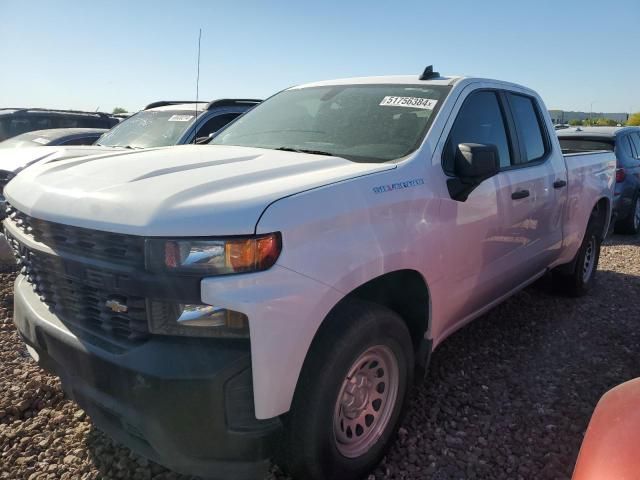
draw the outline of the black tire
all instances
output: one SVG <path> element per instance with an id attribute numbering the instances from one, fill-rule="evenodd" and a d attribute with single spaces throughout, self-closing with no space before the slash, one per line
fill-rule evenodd
<path id="1" fill-rule="evenodd" d="M 602 238 L 602 231 L 603 227 L 596 217 L 593 215 L 588 224 L 583 241 L 578 252 L 575 260 L 572 264 L 570 271 L 567 271 L 566 266 L 558 268 L 553 274 L 554 287 L 558 290 L 569 295 L 577 297 L 586 294 L 593 284 L 596 274 L 599 260 Z"/>
<path id="2" fill-rule="evenodd" d="M 289 473 L 299 479 L 357 479 L 363 477 L 377 465 L 394 439 L 405 409 L 414 372 L 414 354 L 411 338 L 406 325 L 398 315 L 389 309 L 371 303 L 355 300 L 348 300 L 339 305 L 329 316 L 313 343 L 303 368 L 290 412 L 283 419 L 285 428 L 282 457 L 278 459 Z M 342 453 L 348 444 L 338 442 L 338 437 L 347 434 L 339 419 L 334 427 L 334 420 L 345 413 L 344 405 L 337 402 L 339 394 L 343 394 L 349 369 L 356 373 L 350 378 L 356 378 L 357 374 L 374 375 L 373 383 L 393 378 L 391 366 L 386 373 L 376 373 L 384 370 L 384 360 L 376 366 L 374 361 L 362 365 L 362 355 L 377 349 L 389 353 L 397 360 L 397 383 L 389 381 L 388 385 L 397 385 L 397 389 L 388 387 L 387 392 L 398 391 L 394 401 L 378 402 L 380 415 L 364 430 L 359 428 L 361 438 L 370 442 L 365 452 L 351 458 Z M 353 420 L 344 418 L 349 422 L 361 422 L 362 415 Z M 360 442 L 352 430 L 352 438 Z M 382 430 L 371 435 L 378 427 Z M 389 418 L 385 423 L 379 418 Z M 375 393 L 366 399 L 377 397 Z M 379 393 L 380 383 L 375 388 Z M 371 409 L 377 400 L 372 400 Z M 375 378 L 382 376 L 383 380 Z"/>
<path id="3" fill-rule="evenodd" d="M 630 213 L 623 219 L 616 222 L 615 227 L 615 233 L 635 235 L 640 231 L 640 194 L 636 194 L 636 195 L 631 206 Z"/>

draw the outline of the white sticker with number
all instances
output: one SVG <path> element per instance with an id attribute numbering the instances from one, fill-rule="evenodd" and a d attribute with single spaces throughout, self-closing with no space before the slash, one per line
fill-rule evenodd
<path id="1" fill-rule="evenodd" d="M 429 110 L 433 110 L 437 104 L 437 100 L 429 99 L 427 98 L 413 97 L 385 96 L 382 100 L 379 105 L 382 106 L 394 106 L 416 108 Z"/>
<path id="2" fill-rule="evenodd" d="M 192 119 L 194 117 L 191 115 L 172 115 L 168 120 L 168 121 L 175 122 L 186 122 Z"/>

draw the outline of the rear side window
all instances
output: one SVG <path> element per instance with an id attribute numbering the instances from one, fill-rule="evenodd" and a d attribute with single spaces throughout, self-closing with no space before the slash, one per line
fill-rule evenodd
<path id="1" fill-rule="evenodd" d="M 631 138 L 627 135 L 623 136 L 617 136 L 616 141 L 615 150 L 619 160 L 629 159 L 633 159 L 635 156 L 634 148 L 631 142 Z"/>
<path id="2" fill-rule="evenodd" d="M 75 117 L 58 116 L 53 118 L 53 122 L 56 128 L 77 128 L 85 126 L 79 123 L 77 118 Z"/>
<path id="3" fill-rule="evenodd" d="M 8 136 L 13 136 L 32 131 L 52 128 L 50 120 L 48 118 L 39 116 L 30 116 L 16 116 L 8 118 Z"/>
<path id="4" fill-rule="evenodd" d="M 625 139 L 627 145 L 626 149 L 630 152 L 629 155 L 630 158 L 636 158 L 637 156 L 636 152 L 635 147 L 630 136 L 625 137 Z"/>
<path id="5" fill-rule="evenodd" d="M 640 158 L 640 135 L 636 132 L 630 134 L 629 137 L 634 148 L 635 158 Z"/>
<path id="6" fill-rule="evenodd" d="M 545 140 L 545 135 L 539 112 L 534 100 L 530 97 L 509 93 L 509 100 L 522 150 L 522 163 L 534 162 L 543 158 L 547 151 Z"/>
<path id="7" fill-rule="evenodd" d="M 53 127 L 48 128 L 110 128 L 108 120 L 98 117 L 87 117 L 79 115 L 74 115 L 72 116 L 55 116 L 53 119 Z"/>
<path id="8" fill-rule="evenodd" d="M 454 174 L 454 162 L 455 154 L 459 144 L 466 143 L 493 144 L 498 148 L 501 167 L 508 167 L 511 163 L 509 144 L 502 112 L 496 93 L 492 91 L 479 91 L 472 94 L 466 99 L 457 116 L 449 136 L 443 155 L 443 169 L 449 174 Z"/>

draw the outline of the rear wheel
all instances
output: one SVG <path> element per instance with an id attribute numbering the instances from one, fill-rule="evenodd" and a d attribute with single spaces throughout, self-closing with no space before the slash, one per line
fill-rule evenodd
<path id="1" fill-rule="evenodd" d="M 413 376 L 413 348 L 408 329 L 402 319 L 390 309 L 359 301 L 349 301 L 342 305 L 326 319 L 327 323 L 314 342 L 306 360 L 290 413 L 285 418 L 285 444 L 284 465 L 296 478 L 313 479 L 359 479 L 376 466 L 392 441 L 400 422 Z"/>
<path id="2" fill-rule="evenodd" d="M 593 284 L 599 260 L 601 245 L 601 231 L 602 227 L 593 215 L 587 227 L 584 238 L 572 267 L 571 271 L 567 272 L 561 268 L 554 272 L 554 284 L 562 291 L 574 296 L 580 296 L 585 294 Z"/>
<path id="3" fill-rule="evenodd" d="M 640 230 L 640 194 L 636 194 L 629 215 L 625 218 L 621 220 L 616 223 L 615 230 L 618 233 L 629 234 L 636 235 Z"/>

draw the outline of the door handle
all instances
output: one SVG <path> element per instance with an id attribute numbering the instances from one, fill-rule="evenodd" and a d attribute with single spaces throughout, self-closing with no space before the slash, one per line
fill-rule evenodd
<path id="1" fill-rule="evenodd" d="M 529 197 L 530 193 L 529 190 L 521 190 L 512 193 L 511 198 L 515 200 L 524 198 Z"/>
<path id="2" fill-rule="evenodd" d="M 564 180 L 557 180 L 553 183 L 553 187 L 556 189 L 559 189 L 565 187 L 567 184 L 568 183 Z"/>

